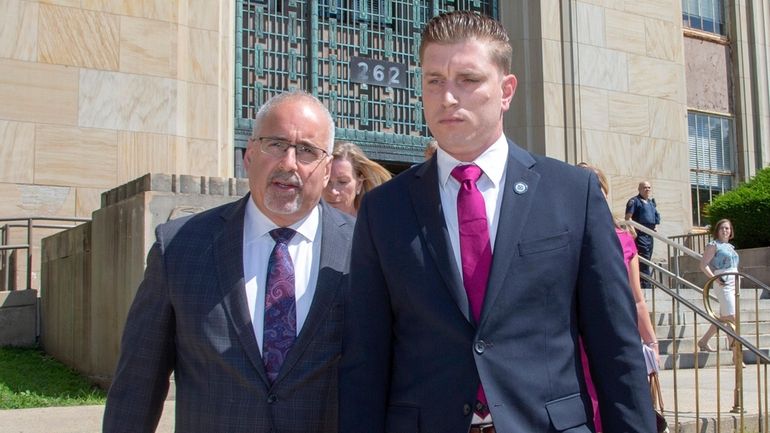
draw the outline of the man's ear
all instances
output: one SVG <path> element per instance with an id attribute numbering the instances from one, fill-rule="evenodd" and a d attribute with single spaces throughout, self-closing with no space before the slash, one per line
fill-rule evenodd
<path id="1" fill-rule="evenodd" d="M 507 111 L 514 96 L 517 85 L 517 80 L 516 75 L 510 74 L 503 77 L 502 86 L 502 107 L 503 111 Z"/>
<path id="2" fill-rule="evenodd" d="M 324 164 L 324 183 L 323 181 L 324 188 L 327 186 L 330 179 L 331 170 L 332 166 L 332 158 L 330 155 L 327 160 Z"/>
<path id="3" fill-rule="evenodd" d="M 251 156 L 250 152 L 251 146 L 248 146 L 244 153 L 243 161 L 243 165 L 245 170 L 248 171 L 249 167 L 251 163 Z"/>

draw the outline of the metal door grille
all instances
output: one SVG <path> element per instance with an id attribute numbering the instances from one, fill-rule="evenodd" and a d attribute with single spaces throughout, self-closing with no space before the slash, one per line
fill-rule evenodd
<path id="1" fill-rule="evenodd" d="M 360 145 L 370 157 L 386 162 L 411 163 L 422 160 L 422 151 L 429 133 L 423 120 L 418 52 L 421 30 L 428 19 L 444 11 L 462 9 L 497 16 L 497 1 L 491 0 L 236 0 L 236 148 L 245 148 L 254 116 L 261 105 L 272 96 L 286 90 L 303 89 L 317 96 L 328 106 L 336 121 L 338 138 L 353 141 Z M 406 75 L 400 78 L 402 87 L 354 82 L 350 70 L 352 57 L 401 66 Z"/>

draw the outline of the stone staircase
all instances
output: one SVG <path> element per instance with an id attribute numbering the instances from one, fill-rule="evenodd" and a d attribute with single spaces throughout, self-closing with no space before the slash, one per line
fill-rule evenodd
<path id="1" fill-rule="evenodd" d="M 646 292 L 647 300 L 656 328 L 659 344 L 661 369 L 673 369 L 675 365 L 680 369 L 690 369 L 696 366 L 703 368 L 734 365 L 732 352 L 728 346 L 726 333 L 721 332 L 711 340 L 710 345 L 714 348 L 718 348 L 718 352 L 705 352 L 699 351 L 696 359 L 695 350 L 696 341 L 695 336 L 696 328 L 698 339 L 704 334 L 709 326 L 708 322 L 682 305 L 676 314 L 671 312 L 672 307 L 670 297 L 661 291 L 656 293 L 654 311 L 650 292 Z M 764 298 L 755 289 L 742 288 L 740 304 L 740 332 L 742 337 L 761 349 L 766 355 L 770 346 L 770 298 Z M 703 310 L 703 301 L 701 293 L 691 289 L 680 289 L 679 294 L 684 298 Z M 744 349 L 743 363 L 751 364 L 756 362 L 756 357 L 751 351 Z M 712 308 L 718 308 L 718 304 L 712 300 Z M 678 355 L 674 356 L 675 347 Z"/>

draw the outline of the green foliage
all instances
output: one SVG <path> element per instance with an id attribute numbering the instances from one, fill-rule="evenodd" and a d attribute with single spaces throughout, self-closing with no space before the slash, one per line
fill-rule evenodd
<path id="1" fill-rule="evenodd" d="M 0 347 L 0 409 L 11 409 L 58 406 L 93 405 L 105 404 L 105 392 L 97 387 L 92 385 L 75 371 L 69 368 L 37 349 Z"/>
<path id="2" fill-rule="evenodd" d="M 706 213 L 712 226 L 721 219 L 726 218 L 731 220 L 735 229 L 735 236 L 732 242 L 738 249 L 770 246 L 770 166 L 758 172 L 754 178 L 733 190 L 715 198 L 706 208 Z"/>

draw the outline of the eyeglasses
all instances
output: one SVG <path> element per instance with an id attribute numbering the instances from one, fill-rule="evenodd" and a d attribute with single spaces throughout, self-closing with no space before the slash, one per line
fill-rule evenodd
<path id="1" fill-rule="evenodd" d="M 287 141 L 271 137 L 259 137 L 261 152 L 277 158 L 283 158 L 290 147 L 295 148 L 295 156 L 298 161 L 304 164 L 311 164 L 319 161 L 328 155 L 328 152 L 320 148 L 305 144 L 293 144 Z"/>

